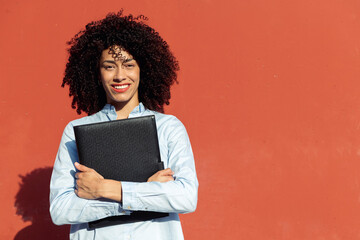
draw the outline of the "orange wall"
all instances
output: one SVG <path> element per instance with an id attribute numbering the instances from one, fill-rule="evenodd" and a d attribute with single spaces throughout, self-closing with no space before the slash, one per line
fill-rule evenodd
<path id="1" fill-rule="evenodd" d="M 186 239 L 245 239 L 249 240 L 360 239 L 360 2 L 356 0 L 257 0 L 235 1 L 198 0 L 78 1 L 57 1 L 33 0 L 29 1 L 2 1 L 0 9 L 0 80 L 0 155 L 1 159 L 0 178 L 0 239 L 12 239 L 16 236 L 35 236 L 42 233 L 43 226 L 50 230 L 42 239 L 60 239 L 68 229 L 52 226 L 46 215 L 49 174 L 53 163 L 62 132 L 67 122 L 78 117 L 70 107 L 67 89 L 60 88 L 66 59 L 66 42 L 89 21 L 104 17 L 107 12 L 124 8 L 126 13 L 143 14 L 149 17 L 149 22 L 168 42 L 181 64 L 180 84 L 174 87 L 172 103 L 167 112 L 178 116 L 186 125 L 192 142 L 200 185 L 198 208 L 195 213 L 181 216 Z M 26 219 L 32 216 L 32 221 L 23 222 L 21 215 Z"/>

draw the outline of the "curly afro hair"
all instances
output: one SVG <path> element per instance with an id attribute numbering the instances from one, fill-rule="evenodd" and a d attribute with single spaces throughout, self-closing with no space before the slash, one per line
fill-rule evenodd
<path id="1" fill-rule="evenodd" d="M 66 64 L 65 75 L 63 79 L 62 87 L 69 84 L 69 96 L 73 98 L 71 107 L 79 114 L 83 111 L 90 115 L 101 110 L 106 103 L 106 94 L 102 86 L 99 82 L 100 74 L 99 63 L 102 51 L 112 46 L 119 46 L 132 55 L 139 65 L 141 80 L 139 86 L 139 101 L 143 103 L 146 108 L 164 113 L 164 104 L 168 105 L 170 97 L 170 88 L 177 80 L 177 72 L 179 68 L 178 62 L 169 49 L 168 45 L 159 35 L 155 30 L 141 21 L 148 19 L 142 15 L 135 17 L 133 15 L 123 16 L 123 10 L 117 13 L 109 13 L 104 19 L 87 24 L 85 29 L 76 34 L 74 38 L 67 43 L 70 46 L 68 63 Z"/>

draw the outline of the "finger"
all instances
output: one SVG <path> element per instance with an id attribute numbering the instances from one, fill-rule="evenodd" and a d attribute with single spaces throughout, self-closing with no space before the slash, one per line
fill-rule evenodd
<path id="1" fill-rule="evenodd" d="M 172 177 L 173 175 L 173 173 L 164 173 L 160 174 L 160 177 Z"/>
<path id="2" fill-rule="evenodd" d="M 169 168 L 161 170 L 160 169 L 159 173 L 170 173 L 171 171 L 171 169 Z"/>
<path id="3" fill-rule="evenodd" d="M 79 196 L 81 193 L 81 189 L 76 188 L 75 190 L 74 190 L 76 195 L 79 197 L 81 196 Z"/>
<path id="4" fill-rule="evenodd" d="M 166 168 L 168 169 L 165 169 L 161 171 L 161 175 L 174 175 L 174 173 L 170 168 Z"/>
<path id="5" fill-rule="evenodd" d="M 85 196 L 83 191 L 76 189 L 75 188 L 75 193 L 78 197 L 83 198 L 85 197 L 83 196 Z"/>
<path id="6" fill-rule="evenodd" d="M 79 189 L 81 187 L 82 181 L 80 179 L 76 179 L 76 183 L 75 188 Z"/>
<path id="7" fill-rule="evenodd" d="M 77 162 L 74 163 L 76 164 L 74 164 L 77 170 L 84 172 L 85 171 L 89 171 L 92 169 L 87 167 L 86 166 L 81 164 Z"/>

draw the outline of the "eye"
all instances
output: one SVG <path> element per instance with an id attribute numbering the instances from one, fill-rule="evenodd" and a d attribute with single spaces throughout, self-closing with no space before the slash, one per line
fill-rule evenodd
<path id="1" fill-rule="evenodd" d="M 132 63 L 127 63 L 123 65 L 127 68 L 132 68 L 136 65 Z"/>
<path id="2" fill-rule="evenodd" d="M 115 67 L 111 65 L 106 65 L 102 67 L 106 70 L 113 70 Z"/>

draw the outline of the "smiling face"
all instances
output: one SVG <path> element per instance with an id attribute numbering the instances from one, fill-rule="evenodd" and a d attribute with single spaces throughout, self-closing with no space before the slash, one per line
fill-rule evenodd
<path id="1" fill-rule="evenodd" d="M 106 94 L 107 99 L 107 103 L 114 105 L 116 108 L 120 109 L 126 106 L 132 109 L 136 107 L 139 103 L 138 92 L 139 83 L 140 79 L 140 69 L 137 63 L 129 53 L 121 48 L 117 46 L 113 46 L 103 51 L 100 60 L 100 71 L 101 81 Z"/>

